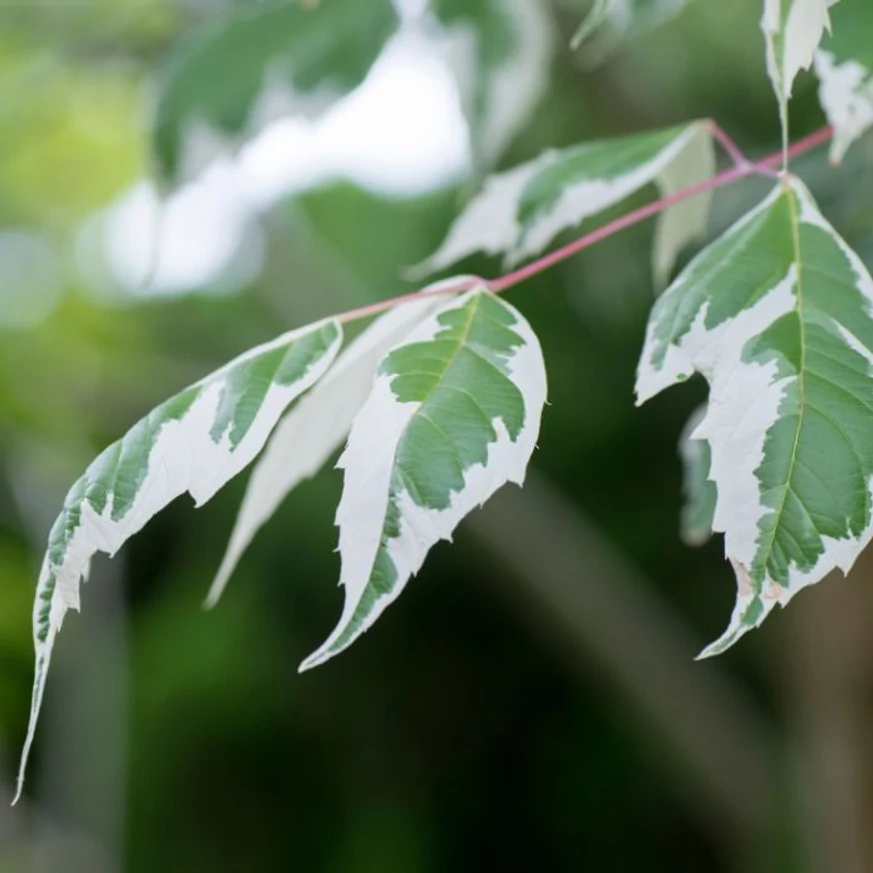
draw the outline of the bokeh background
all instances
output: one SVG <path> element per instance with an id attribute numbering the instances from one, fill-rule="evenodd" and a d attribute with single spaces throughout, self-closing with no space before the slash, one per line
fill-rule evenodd
<path id="1" fill-rule="evenodd" d="M 297 675 L 296 666 L 330 631 L 341 607 L 333 515 L 342 479 L 330 468 L 294 492 L 250 548 L 218 609 L 200 610 L 243 492 L 245 475 L 197 512 L 182 498 L 157 518 L 112 561 L 99 559 L 83 595 L 83 614 L 69 616 L 58 643 L 26 796 L 13 810 L 7 806 L 26 724 L 32 668 L 30 602 L 46 535 L 66 490 L 94 455 L 155 404 L 252 345 L 315 318 L 408 290 L 403 269 L 431 253 L 474 186 L 467 129 L 443 57 L 411 19 L 361 88 L 317 122 L 281 117 L 248 144 L 172 194 L 153 182 L 148 126 L 157 74 L 176 39 L 226 11 L 228 0 L 8 0 L 0 5 L 0 872 L 304 871 L 308 873 L 443 873 L 447 871 L 873 871 L 873 667 L 871 565 L 817 587 L 717 661 L 692 659 L 727 623 L 735 586 L 719 540 L 693 551 L 678 539 L 682 476 L 676 450 L 679 433 L 706 390 L 695 380 L 636 411 L 632 378 L 653 293 L 649 269 L 651 224 L 629 230 L 511 292 L 542 338 L 550 377 L 550 401 L 527 488 L 505 490 L 435 551 L 402 598 L 350 652 L 312 673 Z M 682 16 L 629 40 L 597 65 L 559 42 L 547 95 L 500 163 L 507 167 L 553 146 L 712 116 L 754 156 L 778 147 L 777 116 L 763 66 L 759 0 L 694 0 Z M 796 165 L 839 230 L 873 265 L 873 152 L 862 142 L 837 172 L 819 151 Z M 711 230 L 715 235 L 762 195 L 768 183 L 752 179 L 716 194 Z M 823 124 L 812 78 L 805 77 L 791 112 L 796 136 Z M 560 35 L 570 35 L 584 5 L 549 5 Z M 499 262 L 473 258 L 468 269 L 497 276 Z"/>

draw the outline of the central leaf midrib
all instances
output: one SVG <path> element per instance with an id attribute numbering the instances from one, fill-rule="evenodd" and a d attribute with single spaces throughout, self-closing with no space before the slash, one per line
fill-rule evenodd
<path id="1" fill-rule="evenodd" d="M 419 406 L 409 421 L 416 416 L 427 401 L 438 389 L 461 352 L 466 346 L 482 297 L 481 292 L 473 299 L 472 304 L 469 308 L 469 315 L 458 338 L 456 347 L 452 353 L 447 359 L 441 372 L 437 375 L 433 386 L 419 402 Z M 373 570 L 380 552 L 387 548 L 387 543 L 391 539 L 386 537 L 386 529 L 390 507 L 397 497 L 393 487 L 389 484 L 389 493 L 378 546 L 372 560 L 369 576 L 372 580 Z M 392 460 L 392 469 L 398 470 L 402 480 L 411 480 L 405 483 L 407 490 L 416 490 L 409 474 L 397 463 L 397 453 L 402 437 L 397 442 Z M 460 464 L 462 472 L 464 466 Z"/>
<path id="2" fill-rule="evenodd" d="M 800 356 L 797 381 L 799 396 L 797 422 L 783 494 L 762 560 L 763 574 L 761 584 L 769 573 L 768 564 L 772 554 L 777 531 L 780 529 L 789 493 L 794 493 L 799 503 L 803 506 L 803 501 L 793 487 L 793 478 L 796 465 L 800 434 L 802 429 L 806 405 L 805 392 L 806 327 L 804 319 L 803 280 L 803 263 L 800 242 L 798 206 L 795 193 L 788 187 L 787 192 L 794 254 L 794 260 L 797 270 L 795 297 L 799 328 Z M 786 575 L 790 568 L 786 565 Z M 786 588 L 790 579 L 786 579 Z M 809 514 L 805 505 L 804 510 Z"/>

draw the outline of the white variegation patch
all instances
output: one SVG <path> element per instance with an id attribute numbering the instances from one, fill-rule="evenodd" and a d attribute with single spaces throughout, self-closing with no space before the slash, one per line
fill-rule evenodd
<path id="1" fill-rule="evenodd" d="M 346 449 L 337 465 L 345 471 L 345 485 L 336 518 L 342 562 L 340 581 L 346 595 L 341 620 L 324 644 L 301 664 L 301 671 L 317 666 L 342 650 L 371 626 L 384 610 L 398 597 L 410 577 L 419 570 L 430 548 L 441 539 L 449 540 L 458 523 L 506 482 L 523 483 L 527 465 L 534 450 L 546 394 L 545 369 L 539 342 L 524 317 L 503 303 L 517 317 L 512 329 L 523 341 L 506 364 L 510 381 L 520 390 L 526 410 L 522 430 L 513 441 L 500 417 L 491 422 L 498 438 L 489 444 L 486 464 L 476 464 L 463 471 L 464 487 L 453 495 L 449 506 L 441 511 L 421 506 L 404 490 L 399 495 L 400 536 L 384 541 L 383 534 L 391 484 L 396 473 L 395 456 L 400 440 L 421 403 L 398 401 L 391 387 L 392 376 L 380 372 L 370 395 L 353 424 Z M 354 636 L 338 648 L 337 641 L 344 635 L 365 594 L 377 558 L 383 548 L 395 565 L 397 581 L 392 590 L 377 597 Z M 428 318 L 408 338 L 406 345 L 431 341 L 440 330 L 439 315 L 454 306 L 461 306 L 483 289 L 475 289 Z"/>
<path id="2" fill-rule="evenodd" d="M 562 230 L 571 227 L 619 202 L 652 181 L 657 181 L 666 187 L 678 189 L 702 179 L 691 174 L 699 172 L 710 173 L 715 161 L 709 131 L 703 124 L 692 124 L 649 161 L 611 179 L 591 179 L 567 187 L 551 211 L 540 215 L 525 231 L 523 238 L 510 255 L 510 263 L 517 263 L 542 251 Z M 677 238 L 683 236 L 676 230 L 688 231 L 686 220 L 689 214 L 680 212 L 677 219 L 675 212 L 660 240 L 660 250 L 656 255 L 661 274 L 671 250 L 674 257 Z M 700 208 L 698 204 L 691 218 L 697 219 Z M 704 198 L 703 207 L 709 206 Z M 672 261 L 665 266 L 672 267 Z M 706 157 L 707 151 L 711 162 Z"/>
<path id="3" fill-rule="evenodd" d="M 284 118 L 300 118 L 316 122 L 345 95 L 344 91 L 328 82 L 320 84 L 315 90 L 308 92 L 296 91 L 285 78 L 268 70 L 262 90 L 254 100 L 247 123 L 238 133 L 230 134 L 196 116 L 184 121 L 179 151 L 178 167 L 174 177 L 175 184 L 182 185 L 193 182 L 218 160 L 233 155 L 275 121 Z"/>
<path id="4" fill-rule="evenodd" d="M 264 444 L 280 416 L 291 402 L 315 383 L 328 369 L 341 345 L 342 333 L 339 324 L 329 320 L 293 331 L 244 354 L 189 389 L 199 389 L 194 400 L 179 418 L 162 421 L 152 444 L 146 448 L 138 443 L 129 448 L 131 452 L 147 451 L 146 471 L 130 505 L 119 518 L 113 517 L 116 491 L 109 488 L 104 507 L 98 512 L 87 497 L 68 498 L 64 508 L 67 543 L 59 560 L 52 560 L 50 548 L 42 564 L 33 611 L 36 666 L 30 721 L 21 761 L 16 798 L 20 795 L 27 760 L 34 734 L 54 642 L 67 610 L 80 608 L 80 581 L 87 575 L 92 557 L 100 551 L 112 555 L 157 513 L 184 492 L 190 493 L 199 507 L 251 462 Z M 217 440 L 212 433 L 230 376 L 239 366 L 256 357 L 283 347 L 291 348 L 299 340 L 330 325 L 333 332 L 332 343 L 289 384 L 272 381 L 245 434 L 234 446 L 231 442 L 232 420 Z"/>
<path id="5" fill-rule="evenodd" d="M 818 581 L 835 568 L 847 572 L 873 535 L 873 517 L 860 534 L 836 538 L 821 534 L 822 552 L 807 569 L 789 560 L 786 580 L 777 584 L 768 574 L 756 588 L 749 573 L 762 545 L 761 520 L 774 510 L 763 503 L 760 477 L 767 436 L 784 413 L 783 401 L 801 377 L 796 372 L 782 373 L 773 357 L 763 363 L 745 359 L 744 350 L 752 339 L 760 336 L 783 315 L 802 311 L 802 256 L 798 248 L 798 261 L 749 307 L 711 328 L 706 325 L 709 302 L 703 303 L 689 329 L 667 347 L 664 359 L 656 357 L 661 343 L 655 318 L 650 322 L 637 376 L 637 398 L 640 403 L 698 371 L 709 383 L 710 395 L 705 415 L 689 436 L 692 440 L 707 440 L 711 450 L 710 479 L 716 484 L 717 496 L 712 529 L 725 533 L 725 549 L 737 575 L 738 599 L 727 631 L 700 654 L 704 657 L 722 652 L 753 627 L 758 626 L 777 603 L 784 606 L 799 590 Z M 855 288 L 866 302 L 867 315 L 873 314 L 873 281 L 860 260 L 825 221 L 807 190 L 796 179 L 787 180 L 797 207 L 796 222 L 800 228 L 807 225 L 825 231 L 852 267 Z M 785 194 L 780 184 L 765 201 L 730 230 L 726 236 L 739 240 L 731 255 L 740 267 L 745 253 L 738 232 Z M 833 326 L 851 350 L 873 363 L 873 353 L 844 325 L 834 321 Z M 676 281 L 668 293 L 682 295 L 685 284 L 693 282 L 693 263 Z M 873 476 L 867 478 L 868 501 L 873 500 Z M 822 271 L 825 278 L 837 283 L 843 280 Z M 719 288 L 713 287 L 710 293 L 718 296 Z"/>
<path id="6" fill-rule="evenodd" d="M 447 26 L 445 54 L 450 68 L 457 83 L 462 105 L 471 127 L 474 151 L 480 164 L 485 168 L 492 166 L 525 123 L 543 95 L 548 84 L 554 44 L 553 28 L 549 12 L 540 0 L 513 0 L 507 3 L 493 2 L 495 13 L 502 17 L 502 21 L 488 28 L 477 26 L 475 17 L 457 19 Z M 510 44 L 501 63 L 491 63 L 484 41 L 495 39 L 501 29 L 505 29 Z"/>
<path id="7" fill-rule="evenodd" d="M 787 128 L 787 102 L 791 96 L 794 81 L 798 73 L 811 67 L 816 50 L 826 31 L 830 30 L 829 10 L 839 0 L 764 0 L 764 11 L 761 22 L 761 28 L 765 38 L 767 69 L 780 106 L 783 128 Z"/>
<path id="8" fill-rule="evenodd" d="M 658 291 L 665 287 L 678 257 L 685 247 L 706 234 L 712 199 L 712 191 L 706 191 L 671 206 L 658 217 L 653 245 L 652 266 L 655 286 Z M 714 176 L 716 172 L 716 158 L 712 136 L 703 125 L 697 125 L 689 134 L 673 159 L 667 162 L 656 176 L 655 181 L 662 197 L 666 198 L 674 195 L 684 188 Z"/>
<path id="9" fill-rule="evenodd" d="M 710 129 L 706 122 L 695 122 L 682 129 L 666 146 L 645 162 L 632 164 L 626 171 L 605 179 L 593 178 L 567 185 L 554 205 L 523 224 L 519 214 L 521 202 L 527 186 L 541 173 L 560 160 L 563 152 L 552 150 L 546 151 L 533 160 L 487 179 L 481 193 L 472 200 L 451 227 L 442 245 L 432 256 L 413 270 L 413 275 L 420 276 L 441 270 L 477 252 L 489 254 L 507 253 L 507 263 L 514 264 L 539 253 L 561 232 L 614 205 L 649 183 L 656 183 L 664 197 L 713 176 L 715 169 L 715 153 Z M 680 250 L 705 230 L 711 199 L 707 192 L 669 207 L 660 217 L 656 232 L 653 262 L 656 285 L 662 288 Z"/>
<path id="10" fill-rule="evenodd" d="M 534 175 L 553 161 L 556 152 L 548 150 L 532 160 L 503 173 L 493 175 L 485 181 L 483 189 L 466 207 L 450 228 L 446 238 L 438 250 L 425 261 L 410 271 L 411 276 L 420 277 L 440 271 L 477 252 L 493 255 L 508 251 L 514 246 L 521 233 L 521 226 L 517 217 L 518 205 L 525 187 Z"/>
<path id="11" fill-rule="evenodd" d="M 840 62 L 831 51 L 819 50 L 815 57 L 815 70 L 820 82 L 819 95 L 821 103 L 834 130 L 834 136 L 831 146 L 830 155 L 832 162 L 837 163 L 841 161 L 849 147 L 873 125 L 873 70 L 856 60 L 848 59 Z"/>
<path id="12" fill-rule="evenodd" d="M 260 527 L 270 518 L 287 495 L 302 481 L 314 475 L 343 443 L 354 418 L 370 393 L 378 365 L 387 352 L 406 338 L 411 330 L 445 301 L 441 296 L 429 296 L 397 306 L 381 316 L 348 346 L 326 375 L 277 426 L 253 471 L 224 557 L 206 600 L 206 606 L 211 607 L 217 602 L 243 553 Z M 444 285 L 447 294 L 458 290 L 462 280 L 457 277 L 427 288 L 429 293 Z"/>

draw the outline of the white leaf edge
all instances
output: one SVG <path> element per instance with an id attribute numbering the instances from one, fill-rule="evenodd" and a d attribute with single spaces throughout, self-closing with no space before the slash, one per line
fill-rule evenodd
<path id="1" fill-rule="evenodd" d="M 665 287 L 678 257 L 686 246 L 705 235 L 708 225 L 713 194 L 710 190 L 695 195 L 673 205 L 660 214 L 656 223 L 652 255 L 652 271 L 655 288 L 658 292 Z M 682 149 L 661 171 L 655 181 L 662 198 L 670 197 L 687 187 L 704 181 L 714 176 L 717 168 L 714 140 L 707 124 L 701 121 Z"/>
<path id="2" fill-rule="evenodd" d="M 873 70 L 854 60 L 839 62 L 833 53 L 820 49 L 816 52 L 814 66 L 820 83 L 819 94 L 820 102 L 834 131 L 830 152 L 830 161 L 835 164 L 841 161 L 849 147 L 873 125 Z"/>
<path id="3" fill-rule="evenodd" d="M 149 454 L 147 473 L 129 510 L 117 521 L 112 519 L 113 499 L 108 499 L 102 513 L 98 514 L 87 500 L 82 500 L 80 522 L 69 542 L 61 566 L 50 567 L 48 552 L 43 560 L 33 611 L 36 665 L 28 728 L 22 752 L 13 805 L 21 797 L 27 763 L 34 738 L 55 639 L 68 610 L 80 611 L 80 580 L 87 578 L 92 557 L 100 551 L 113 556 L 124 543 L 173 500 L 187 491 L 194 499 L 196 507 L 200 507 L 257 456 L 285 408 L 319 379 L 330 367 L 342 343 L 342 327 L 337 321 L 327 319 L 290 332 L 248 351 L 194 385 L 205 387 L 181 418 L 163 424 Z M 336 328 L 336 337 L 330 348 L 295 382 L 289 385 L 272 384 L 248 430 L 234 449 L 226 431 L 218 444 L 210 436 L 222 395 L 221 376 L 249 359 L 291 342 L 330 324 Z M 44 642 L 38 636 L 42 603 L 39 593 L 52 572 L 56 581 L 50 604 L 49 630 Z"/>
<path id="4" fill-rule="evenodd" d="M 655 182 L 663 195 L 672 194 L 686 183 L 691 184 L 713 175 L 715 168 L 715 150 L 708 121 L 691 123 L 651 160 L 632 171 L 609 181 L 588 180 L 566 188 L 551 212 L 539 218 L 526 233 L 523 245 L 518 244 L 522 229 L 517 217 L 518 204 L 528 181 L 560 157 L 557 150 L 547 150 L 534 159 L 487 179 L 480 194 L 474 197 L 451 226 L 444 241 L 434 254 L 412 270 L 412 275 L 420 276 L 439 271 L 477 252 L 493 255 L 509 251 L 508 262 L 511 266 L 542 251 L 558 233 L 614 205 L 648 183 Z M 657 226 L 653 259 L 656 286 L 662 287 L 680 249 L 705 230 L 712 195 L 702 194 L 667 209 Z"/>
<path id="5" fill-rule="evenodd" d="M 755 596 L 747 572 L 757 552 L 758 522 L 768 511 L 761 501 L 760 484 L 755 472 L 764 458 L 764 445 L 769 429 L 777 419 L 785 388 L 796 376 L 779 378 L 777 361 L 762 363 L 742 361 L 742 352 L 749 337 L 758 335 L 779 318 L 797 308 L 794 295 L 797 267 L 793 263 L 785 276 L 778 280 L 753 306 L 708 331 L 705 324 L 707 305 L 702 307 L 689 331 L 675 344 L 671 344 L 660 369 L 650 365 L 657 340 L 654 323 L 649 324 L 637 374 L 637 406 L 696 371 L 703 374 L 711 386 L 706 415 L 689 437 L 709 441 L 711 453 L 710 480 L 716 483 L 717 497 L 712 530 L 725 535 L 725 552 L 734 567 L 738 588 L 736 601 L 727 630 L 697 656 L 701 659 L 720 654 L 753 628 L 742 623 L 742 617 Z M 753 626 L 758 628 L 777 603 L 784 607 L 796 593 L 838 567 L 846 574 L 873 535 L 873 519 L 859 537 L 839 540 L 824 536 L 825 549 L 813 568 L 805 572 L 790 566 L 787 586 L 772 583 L 759 597 L 765 609 Z M 862 262 L 823 217 L 806 187 L 794 176 L 786 176 L 763 201 L 732 226 L 725 234 L 735 233 L 767 209 L 783 194 L 782 184 L 789 184 L 800 205 L 800 222 L 814 225 L 829 233 L 853 267 L 861 289 L 873 309 L 873 280 Z M 685 272 L 673 284 L 684 282 Z M 873 481 L 867 484 L 873 495 Z"/>
<path id="6" fill-rule="evenodd" d="M 344 487 L 336 518 L 339 534 L 339 549 L 342 561 L 340 583 L 346 593 L 341 619 L 326 641 L 299 666 L 301 672 L 320 665 L 339 652 L 331 650 L 355 612 L 367 586 L 380 545 L 397 445 L 406 427 L 420 406 L 418 402 L 398 403 L 391 388 L 391 375 L 379 374 L 370 395 L 354 421 L 346 448 L 337 465 L 345 471 Z M 517 318 L 512 328 L 525 341 L 507 362 L 509 377 L 521 391 L 525 406 L 525 422 L 514 443 L 500 417 L 492 422 L 498 439 L 489 445 L 487 461 L 464 471 L 465 489 L 452 495 L 451 505 L 441 512 L 420 507 L 405 493 L 400 496 L 401 535 L 391 541 L 388 551 L 396 566 L 397 580 L 393 590 L 379 599 L 355 635 L 343 649 L 368 630 L 387 607 L 399 597 L 410 577 L 418 572 L 430 548 L 440 540 L 449 540 L 460 521 L 508 481 L 522 486 L 529 461 L 534 450 L 547 391 L 545 365 L 540 344 L 530 325 L 518 311 L 503 300 L 499 302 Z M 429 341 L 442 329 L 438 319 L 441 313 L 463 306 L 472 295 L 487 292 L 484 286 L 474 288 L 428 317 L 408 338 L 404 345 Z"/>
<path id="7" fill-rule="evenodd" d="M 484 68 L 479 49 L 480 32 L 472 22 L 459 21 L 445 27 L 446 32 L 443 53 L 457 86 L 462 106 L 470 124 L 479 161 L 485 167 L 491 167 L 523 126 L 548 87 L 554 44 L 553 26 L 546 5 L 539 0 L 513 0 L 506 2 L 490 0 L 504 14 L 517 46 L 508 62 L 495 69 Z M 474 109 L 478 87 L 484 78 L 486 85 L 485 113 L 477 122 Z"/>
<path id="8" fill-rule="evenodd" d="M 345 349 L 323 379 L 280 421 L 253 470 L 224 556 L 204 604 L 205 608 L 211 608 L 217 603 L 240 559 L 260 527 L 270 518 L 287 495 L 302 481 L 316 474 L 345 440 L 355 416 L 367 398 L 380 362 L 390 349 L 401 343 L 413 328 L 445 301 L 434 293 L 443 286 L 447 293 L 457 292 L 460 279 L 456 277 L 423 289 L 429 296 L 398 305 L 377 319 Z"/>
<path id="9" fill-rule="evenodd" d="M 778 100 L 784 136 L 787 137 L 787 103 L 791 96 L 795 77 L 803 70 L 808 70 L 813 63 L 815 52 L 826 31 L 830 31 L 829 9 L 840 0 L 764 0 L 764 9 L 761 21 L 761 27 L 765 40 L 767 71 Z M 783 51 L 781 60 L 777 57 L 776 42 L 781 33 L 783 40 Z M 782 24 L 782 9 L 785 2 L 791 3 L 783 29 Z"/>

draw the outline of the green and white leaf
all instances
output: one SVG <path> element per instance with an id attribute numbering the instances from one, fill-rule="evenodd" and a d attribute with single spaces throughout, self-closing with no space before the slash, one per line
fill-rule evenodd
<path id="1" fill-rule="evenodd" d="M 548 5 L 539 0 L 432 0 L 431 8 L 446 32 L 447 58 L 458 86 L 462 107 L 469 124 L 474 157 L 478 170 L 486 169 L 493 165 L 513 138 L 524 126 L 545 92 L 548 85 L 554 48 L 553 27 Z"/>
<path id="2" fill-rule="evenodd" d="M 72 487 L 51 532 L 38 583 L 33 614 L 36 663 L 30 721 L 18 779 L 19 795 L 41 704 L 54 641 L 67 610 L 80 608 L 80 580 L 87 575 L 91 559 L 98 551 L 112 555 L 162 509 L 187 490 L 199 507 L 254 459 L 285 409 L 328 370 L 342 342 L 341 325 L 330 319 L 292 332 L 247 352 L 224 367 L 155 408 L 118 441 L 107 448 Z"/>
<path id="3" fill-rule="evenodd" d="M 817 48 L 825 32 L 830 30 L 829 10 L 839 0 L 764 0 L 764 11 L 760 26 L 765 38 L 767 71 L 778 100 L 784 136 L 787 136 L 787 104 L 791 96 L 794 81 L 799 72 L 810 68 Z"/>
<path id="4" fill-rule="evenodd" d="M 855 1 L 841 4 L 832 12 L 834 25 L 832 35 L 824 39 L 815 57 L 815 69 L 820 81 L 819 97 L 834 132 L 830 153 L 832 161 L 839 162 L 849 147 L 873 125 L 873 23 L 873 4 Z"/>
<path id="5" fill-rule="evenodd" d="M 713 534 L 713 521 L 717 496 L 716 484 L 710 479 L 711 463 L 711 451 L 707 440 L 698 438 L 694 433 L 706 416 L 706 406 L 702 405 L 694 412 L 682 433 L 680 440 L 679 449 L 683 467 L 683 490 L 685 499 L 680 518 L 680 530 L 683 541 L 690 546 L 699 546 L 708 541 Z"/>
<path id="6" fill-rule="evenodd" d="M 516 263 L 542 251 L 560 232 L 616 204 L 653 181 L 665 195 L 710 177 L 716 168 L 712 136 L 706 121 L 688 125 L 614 139 L 596 141 L 560 150 L 545 152 L 534 160 L 487 179 L 482 192 L 472 200 L 452 226 L 440 249 L 419 268 L 421 272 L 436 272 L 478 251 L 490 254 L 507 253 L 508 263 Z M 665 210 L 657 230 L 654 262 L 657 282 L 664 281 L 680 249 L 705 230 L 711 197 L 705 193 Z"/>
<path id="7" fill-rule="evenodd" d="M 789 176 L 763 203 L 701 253 L 655 303 L 638 372 L 637 395 L 640 403 L 698 371 L 707 379 L 711 391 L 706 413 L 693 438 L 707 441 L 711 451 L 710 477 L 718 490 L 712 529 L 725 533 L 726 552 L 736 571 L 739 597 L 727 632 L 702 653 L 709 656 L 725 650 L 748 630 L 759 625 L 777 602 L 784 606 L 796 592 L 837 568 L 847 572 L 872 535 L 871 482 L 873 475 L 873 281 L 861 262 L 825 220 L 803 184 Z"/>
<path id="8" fill-rule="evenodd" d="M 573 48 L 578 48 L 584 41 L 597 32 L 598 39 L 597 54 L 600 59 L 633 32 L 650 29 L 659 25 L 678 15 L 688 4 L 690 0 L 594 0 L 574 36 L 571 44 Z"/>
<path id="9" fill-rule="evenodd" d="M 403 342 L 413 328 L 445 302 L 443 298 L 434 296 L 399 305 L 378 318 L 343 351 L 327 374 L 278 424 L 254 468 L 225 554 L 205 603 L 209 608 L 218 601 L 237 564 L 257 531 L 273 514 L 287 495 L 302 481 L 316 474 L 346 439 L 353 420 L 370 393 L 379 363 L 391 348 Z M 459 279 L 440 284 L 457 287 Z"/>
<path id="10" fill-rule="evenodd" d="M 527 322 L 514 308 L 479 286 L 435 312 L 383 360 L 368 399 L 354 421 L 346 448 L 338 464 L 345 472 L 344 489 L 337 513 L 345 604 L 340 622 L 325 643 L 301 665 L 301 669 L 313 668 L 349 646 L 398 597 L 411 575 L 417 572 L 430 548 L 441 539 L 449 539 L 457 524 L 508 480 L 521 484 L 537 438 L 546 392 L 545 368 L 539 343 Z"/>
<path id="11" fill-rule="evenodd" d="M 392 0 L 323 0 L 315 5 L 298 0 L 270 0 L 234 8 L 181 41 L 159 77 L 154 126 L 154 149 L 160 170 L 169 179 L 192 177 L 227 141 L 250 135 L 271 119 L 285 115 L 317 116 L 361 83 L 398 24 Z"/>

